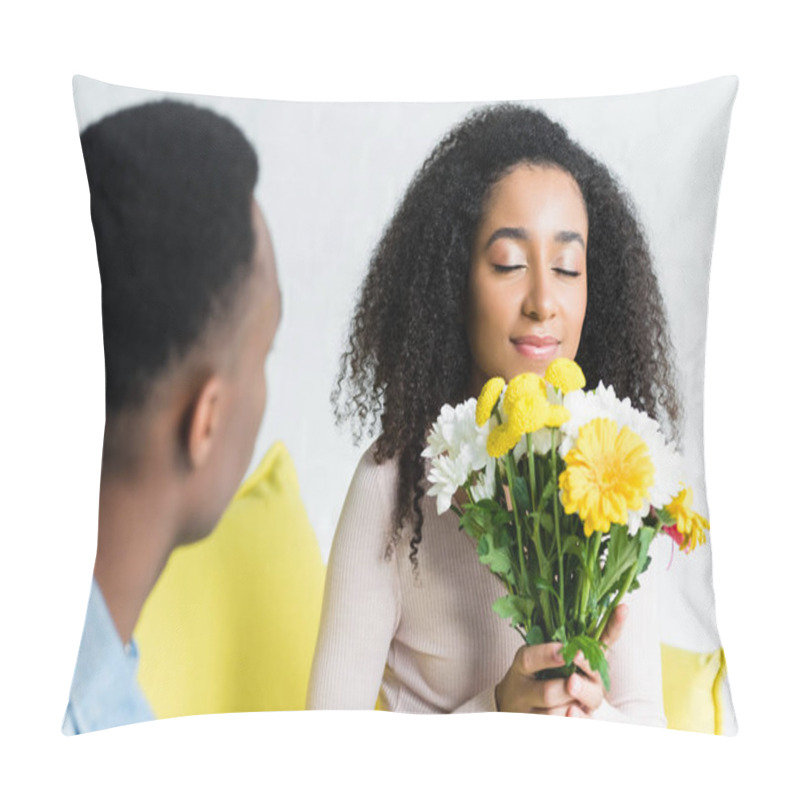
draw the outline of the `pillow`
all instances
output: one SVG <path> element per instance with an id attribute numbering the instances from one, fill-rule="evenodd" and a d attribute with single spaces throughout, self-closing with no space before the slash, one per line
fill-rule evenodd
<path id="1" fill-rule="evenodd" d="M 283 443 L 275 443 L 241 487 L 210 537 L 175 551 L 144 606 L 135 633 L 140 652 L 139 681 L 158 718 L 209 713 L 304 709 L 307 684 L 316 638 L 324 581 L 324 570 L 317 540 L 304 509 L 291 457 Z"/>
<path id="2" fill-rule="evenodd" d="M 74 94 L 80 129 L 118 110 L 165 98 L 208 108 L 234 122 L 257 153 L 259 178 L 253 193 L 271 232 L 284 306 L 278 341 L 270 358 L 269 406 L 256 440 L 250 475 L 209 539 L 176 550 L 144 606 L 135 633 L 140 655 L 139 681 L 157 717 L 214 712 L 303 708 L 322 601 L 322 575 L 332 550 L 337 521 L 365 449 L 335 424 L 330 404 L 354 304 L 376 244 L 428 154 L 448 131 L 485 103 L 291 103 L 151 92 L 75 77 Z M 708 279 L 719 190 L 736 78 L 722 78 L 690 86 L 629 96 L 520 102 L 543 111 L 610 171 L 629 200 L 650 250 L 674 347 L 677 384 L 684 410 L 681 444 L 697 512 L 708 518 L 703 469 L 703 390 Z M 659 618 L 652 619 L 653 652 L 661 656 L 663 707 L 670 728 L 732 734 L 736 729 L 729 693 L 715 615 L 710 549 L 714 519 L 708 543 L 688 556 L 673 551 L 666 537 L 654 545 L 650 572 L 658 575 Z M 358 596 L 365 607 L 379 600 L 366 590 Z M 367 410 L 362 396 L 352 398 L 355 411 Z M 368 489 L 377 497 L 383 486 L 378 478 Z M 450 697 L 434 704 L 448 710 Z M 387 696 L 401 697 L 397 684 Z M 475 703 L 464 707 L 481 710 L 480 696 Z"/>
<path id="3" fill-rule="evenodd" d="M 724 708 L 722 694 L 722 684 L 725 678 L 725 660 L 722 648 L 708 653 L 699 653 L 675 647 L 662 643 L 662 675 L 665 713 L 669 728 L 696 732 L 718 734 L 724 733 Z"/>

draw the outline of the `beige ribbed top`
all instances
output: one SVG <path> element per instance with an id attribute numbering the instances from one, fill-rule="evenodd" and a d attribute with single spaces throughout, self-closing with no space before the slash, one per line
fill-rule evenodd
<path id="1" fill-rule="evenodd" d="M 423 524 L 418 573 L 414 576 L 406 536 L 389 561 L 384 558 L 395 495 L 397 472 L 395 461 L 377 465 L 371 447 L 360 460 L 345 500 L 329 558 L 321 623 L 310 681 L 307 704 L 310 709 L 373 709 L 378 697 L 381 709 L 416 713 L 495 711 L 494 688 L 509 668 L 522 639 L 492 611 L 492 603 L 506 592 L 498 578 L 479 562 L 474 541 L 460 529 L 452 511 L 438 517 L 434 499 L 426 496 L 422 502 Z M 594 714 L 595 718 L 664 726 L 657 606 L 651 570 L 641 579 L 642 587 L 626 599 L 630 611 L 621 638 L 608 652 L 612 688 L 607 700 Z"/>

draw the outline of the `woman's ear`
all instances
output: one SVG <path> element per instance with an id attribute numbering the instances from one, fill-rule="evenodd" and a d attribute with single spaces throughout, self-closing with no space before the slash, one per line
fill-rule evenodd
<path id="1" fill-rule="evenodd" d="M 186 430 L 186 452 L 188 463 L 192 469 L 199 469 L 207 462 L 219 427 L 221 412 L 222 381 L 216 376 L 212 376 L 203 383 L 188 414 Z"/>

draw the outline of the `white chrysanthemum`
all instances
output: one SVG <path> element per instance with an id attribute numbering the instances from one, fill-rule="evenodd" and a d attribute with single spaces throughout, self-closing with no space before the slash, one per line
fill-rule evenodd
<path id="1" fill-rule="evenodd" d="M 478 501 L 484 499 L 490 499 L 494 497 L 496 487 L 495 478 L 495 472 L 496 472 L 494 460 L 492 460 L 478 477 L 470 489 L 474 501 Z"/>
<path id="2" fill-rule="evenodd" d="M 463 460 L 453 459 L 446 455 L 442 455 L 433 459 L 428 475 L 431 486 L 426 494 L 437 497 L 437 513 L 441 514 L 448 510 L 452 502 L 452 498 L 462 484 L 466 482 L 469 473 L 464 467 Z"/>
<path id="3" fill-rule="evenodd" d="M 431 460 L 428 478 L 432 485 L 426 494 L 437 497 L 437 510 L 440 515 L 450 507 L 453 496 L 458 488 L 466 484 L 472 474 L 486 469 L 493 461 L 487 452 L 486 441 L 490 432 L 497 424 L 496 420 L 491 420 L 485 425 L 479 427 L 475 420 L 476 399 L 472 398 L 455 407 L 444 405 L 428 437 L 428 445 L 422 453 L 423 457 Z"/>
<path id="4" fill-rule="evenodd" d="M 563 459 L 573 446 L 581 427 L 595 418 L 606 418 L 614 420 L 621 427 L 626 426 L 643 439 L 647 446 L 655 469 L 655 481 L 649 490 L 647 498 L 640 509 L 629 512 L 628 523 L 630 532 L 635 533 L 652 506 L 662 509 L 679 492 L 683 473 L 682 460 L 673 443 L 668 443 L 660 429 L 658 422 L 632 406 L 629 398 L 618 399 L 612 387 L 605 387 L 601 382 L 594 392 L 574 391 L 565 396 L 564 405 L 569 409 L 571 417 L 562 427 L 564 434 L 559 451 Z"/>
<path id="5" fill-rule="evenodd" d="M 454 458 L 464 457 L 474 471 L 484 468 L 490 459 L 486 450 L 486 441 L 490 431 L 496 426 L 496 420 L 491 420 L 486 425 L 479 427 L 475 420 L 476 398 L 471 398 L 454 408 L 449 405 L 444 405 L 428 437 L 428 445 L 422 452 L 423 457 L 431 459 L 444 455 Z"/>

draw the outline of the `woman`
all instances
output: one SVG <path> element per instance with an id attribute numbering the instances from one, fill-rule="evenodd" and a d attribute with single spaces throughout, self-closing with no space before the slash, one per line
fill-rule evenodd
<path id="1" fill-rule="evenodd" d="M 474 546 L 451 511 L 439 517 L 427 490 L 423 452 L 426 436 L 442 405 L 477 395 L 485 379 L 531 371 L 541 374 L 556 356 L 576 359 L 592 387 L 602 380 L 674 430 L 679 417 L 664 309 L 646 243 L 631 207 L 607 169 L 569 139 L 563 128 L 534 109 L 504 104 L 473 113 L 438 144 L 415 177 L 373 255 L 354 318 L 334 397 L 339 423 L 349 416 L 358 434 L 380 432 L 358 465 L 343 509 L 330 557 L 323 614 L 309 691 L 309 708 L 372 708 L 378 695 L 380 708 L 416 712 L 515 710 L 663 724 L 655 596 L 648 575 L 609 628 L 611 692 L 606 698 L 599 679 L 582 659 L 578 662 L 586 674 L 551 680 L 536 679 L 538 671 L 561 663 L 557 643 L 520 648 L 518 635 L 491 611 L 492 602 L 505 592 L 498 579 L 479 563 Z"/>

